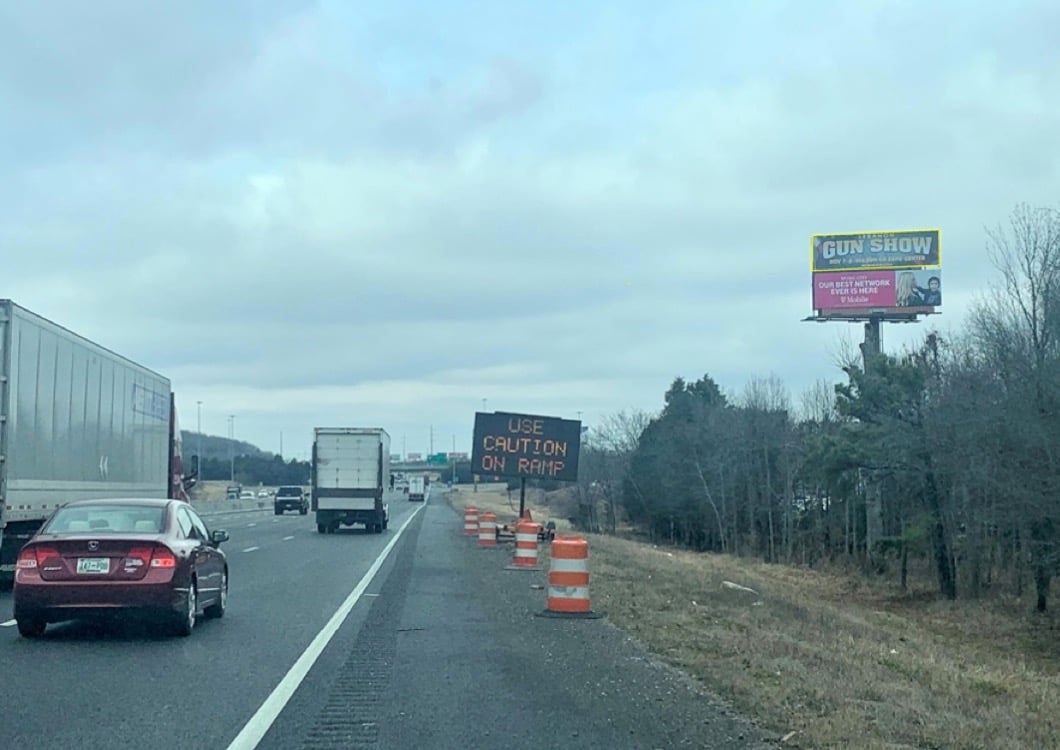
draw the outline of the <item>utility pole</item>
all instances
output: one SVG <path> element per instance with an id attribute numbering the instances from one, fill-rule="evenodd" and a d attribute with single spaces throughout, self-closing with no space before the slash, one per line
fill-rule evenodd
<path id="1" fill-rule="evenodd" d="M 279 434 L 279 454 L 282 459 L 283 456 L 283 431 L 281 430 Z"/>
<path id="2" fill-rule="evenodd" d="M 203 463 L 202 440 L 201 413 L 202 400 L 197 400 L 197 439 L 198 445 L 197 449 L 198 455 L 198 465 L 196 468 L 199 474 L 198 480 L 203 480 L 204 478 L 202 468 Z"/>
<path id="3" fill-rule="evenodd" d="M 433 448 L 433 425 L 430 425 L 430 430 L 429 455 L 433 455 L 434 451 Z"/>
<path id="4" fill-rule="evenodd" d="M 229 418 L 229 432 L 230 472 L 230 483 L 234 483 L 234 462 L 235 450 L 234 446 L 235 426 L 235 419 L 236 415 L 230 413 Z"/>

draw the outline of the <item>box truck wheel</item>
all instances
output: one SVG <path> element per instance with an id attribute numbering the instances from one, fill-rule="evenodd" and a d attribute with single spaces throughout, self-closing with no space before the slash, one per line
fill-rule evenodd
<path id="1" fill-rule="evenodd" d="M 328 529 L 327 525 L 323 523 L 317 523 L 317 529 L 318 533 L 323 534 L 327 533 Z"/>

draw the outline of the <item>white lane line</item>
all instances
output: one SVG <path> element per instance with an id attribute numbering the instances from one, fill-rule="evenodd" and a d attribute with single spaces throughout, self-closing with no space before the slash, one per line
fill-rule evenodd
<path id="1" fill-rule="evenodd" d="M 247 528 L 255 527 L 258 524 L 254 523 L 251 523 L 247 525 Z"/>
<path id="2" fill-rule="evenodd" d="M 345 600 L 336 611 L 228 747 L 227 750 L 254 750 L 287 704 L 323 651 L 342 625 L 347 617 L 381 568 L 386 559 L 410 523 L 424 506 L 421 506 L 411 513 Z"/>
<path id="3" fill-rule="evenodd" d="M 260 549 L 260 547 L 258 546 L 252 546 L 243 550 L 243 552 L 251 552 Z"/>
<path id="4" fill-rule="evenodd" d="M 294 536 L 292 535 L 284 537 L 283 536 L 283 541 L 286 541 L 294 539 Z"/>
<path id="5" fill-rule="evenodd" d="M 5 622 L 1 623 L 0 622 L 0 627 L 12 627 L 16 625 L 16 620 L 12 619 Z"/>

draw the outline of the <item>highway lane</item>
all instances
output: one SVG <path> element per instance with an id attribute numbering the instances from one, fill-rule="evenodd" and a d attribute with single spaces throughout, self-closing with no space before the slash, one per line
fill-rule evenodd
<path id="1" fill-rule="evenodd" d="M 373 588 L 378 595 L 356 628 L 344 629 L 312 668 L 259 743 L 238 745 L 227 750 L 384 750 L 501 747 L 511 750 L 534 750 L 556 746 L 600 750 L 655 750 L 690 747 L 759 750 L 776 746 L 769 737 L 705 694 L 684 674 L 659 664 L 607 620 L 562 620 L 536 616 L 544 607 L 546 571 L 506 571 L 512 553 L 508 544 L 486 550 L 462 533 L 462 518 L 439 498 L 417 516 L 391 557 L 385 585 Z"/>
<path id="2" fill-rule="evenodd" d="M 20 638 L 14 627 L 0 627 L 0 664 L 5 678 L 0 681 L 0 700 L 5 709 L 5 720 L 0 723 L 0 747 L 69 748 L 94 746 L 112 748 L 151 746 L 169 748 L 225 747 L 250 718 L 353 589 L 407 515 L 419 507 L 395 492 L 391 497 L 391 530 L 378 536 L 355 529 L 332 535 L 317 534 L 313 514 L 274 516 L 271 511 L 206 516 L 210 528 L 225 528 L 232 537 L 224 546 L 229 561 L 231 582 L 229 608 L 223 620 L 201 621 L 190 638 L 172 638 L 147 625 L 131 623 L 101 627 L 80 623 L 53 625 L 39 641 Z M 367 606 L 353 610 L 344 632 L 354 636 Z M 11 618 L 11 593 L 0 594 L 0 624 Z M 376 586 L 384 585 L 385 574 L 381 574 Z"/>

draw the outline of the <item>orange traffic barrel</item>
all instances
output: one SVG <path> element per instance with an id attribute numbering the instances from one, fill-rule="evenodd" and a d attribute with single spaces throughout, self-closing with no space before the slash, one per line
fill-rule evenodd
<path id="1" fill-rule="evenodd" d="M 546 609 L 541 615 L 552 617 L 595 618 L 601 616 L 591 611 L 589 591 L 588 542 L 582 536 L 563 534 L 556 537 L 550 545 L 551 558 L 548 582 L 548 595 Z"/>
<path id="2" fill-rule="evenodd" d="M 478 543 L 480 547 L 496 548 L 496 515 L 490 511 L 486 511 L 479 516 L 478 527 Z"/>
<path id="3" fill-rule="evenodd" d="M 470 506 L 464 510 L 464 535 L 477 536 L 479 531 L 478 512 L 477 508 Z"/>
<path id="4" fill-rule="evenodd" d="M 515 540 L 515 546 L 512 563 L 505 569 L 514 570 L 529 570 L 534 571 L 539 570 L 538 563 L 538 536 L 539 524 L 525 520 L 521 520 L 516 523 L 514 536 Z"/>

